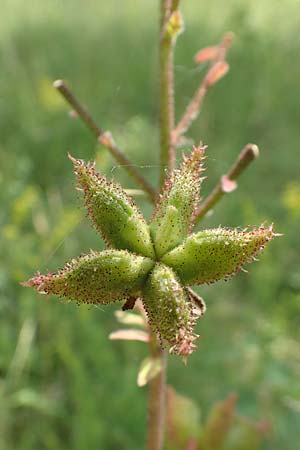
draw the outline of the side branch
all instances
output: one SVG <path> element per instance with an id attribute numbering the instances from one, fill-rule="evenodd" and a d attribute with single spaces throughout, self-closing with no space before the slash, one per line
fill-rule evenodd
<path id="1" fill-rule="evenodd" d="M 113 156 L 124 168 L 129 174 L 142 188 L 146 193 L 151 202 L 154 203 L 156 198 L 156 193 L 152 186 L 148 182 L 136 169 L 120 150 L 109 132 L 104 132 L 97 124 L 89 112 L 78 100 L 67 85 L 63 80 L 56 80 L 53 84 L 54 88 L 57 89 L 60 93 L 75 111 L 85 124 L 98 139 L 98 141 L 108 149 Z"/>
<path id="2" fill-rule="evenodd" d="M 233 191 L 236 187 L 236 183 L 235 181 L 248 166 L 249 164 L 259 156 L 259 148 L 254 144 L 248 144 L 241 152 L 238 158 L 229 171 L 226 175 L 222 176 L 220 182 L 216 186 L 208 197 L 204 201 L 199 207 L 194 216 L 194 225 L 197 225 L 203 218 L 210 209 L 222 198 L 224 194 Z"/>
<path id="3" fill-rule="evenodd" d="M 196 54 L 195 61 L 199 63 L 211 61 L 211 63 L 207 73 L 188 105 L 182 117 L 175 128 L 172 133 L 172 142 L 175 148 L 176 147 L 181 137 L 190 127 L 193 122 L 198 116 L 202 107 L 204 99 L 210 87 L 217 83 L 229 70 L 229 66 L 225 60 L 233 38 L 232 33 L 226 33 L 218 46 L 205 48 Z"/>

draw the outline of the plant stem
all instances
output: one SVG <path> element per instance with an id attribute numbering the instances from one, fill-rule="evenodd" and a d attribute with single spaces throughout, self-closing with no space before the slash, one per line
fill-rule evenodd
<path id="1" fill-rule="evenodd" d="M 175 162 L 175 153 L 171 134 L 175 124 L 174 113 L 174 85 L 173 62 L 173 48 L 175 41 L 165 30 L 166 24 L 172 14 L 178 6 L 180 0 L 160 0 L 160 39 L 159 43 L 160 61 L 160 131 L 161 135 L 160 160 L 161 165 L 160 176 L 160 188 L 162 189 L 164 185 L 166 177 L 166 169 L 171 172 L 174 168 Z M 166 404 L 166 384 L 167 352 L 161 346 L 156 334 L 150 331 L 150 353 L 152 358 L 160 358 L 161 362 L 161 370 L 158 375 L 151 380 L 149 384 L 148 417 L 148 427 L 147 450 L 162 450 L 164 445 L 165 414 Z"/>
<path id="2" fill-rule="evenodd" d="M 160 358 L 162 368 L 158 375 L 152 379 L 149 383 L 148 417 L 148 429 L 147 450 L 162 450 L 164 442 L 165 415 L 166 393 L 166 377 L 167 355 L 166 351 L 162 349 L 155 333 L 150 332 L 150 352 L 152 358 Z"/>
<path id="3" fill-rule="evenodd" d="M 245 148 L 241 152 L 239 156 L 229 171 L 225 176 L 229 181 L 235 181 L 239 176 L 248 166 L 251 162 L 259 156 L 259 151 L 258 147 L 254 144 L 247 144 Z M 194 218 L 194 224 L 197 225 L 205 215 L 223 196 L 227 192 L 224 189 L 224 183 L 221 181 L 225 178 L 222 176 L 220 181 L 215 187 L 211 193 L 200 206 L 196 212 Z"/>
<path id="4" fill-rule="evenodd" d="M 156 192 L 144 177 L 140 174 L 129 160 L 125 156 L 117 146 L 112 136 L 109 132 L 104 132 L 97 124 L 90 113 L 79 101 L 75 96 L 67 85 L 63 80 L 56 80 L 53 85 L 71 106 L 86 125 L 98 139 L 98 141 L 104 145 L 129 174 L 143 189 L 147 194 L 150 201 L 154 204 L 156 197 Z"/>
<path id="5" fill-rule="evenodd" d="M 217 61 L 210 69 L 198 88 L 195 93 L 187 107 L 182 117 L 176 127 L 172 133 L 172 140 L 173 146 L 177 146 L 180 139 L 183 134 L 188 130 L 191 125 L 196 119 L 200 112 L 205 98 L 210 88 L 221 78 L 228 72 L 229 67 L 227 63 L 223 61 Z"/>
<path id="6" fill-rule="evenodd" d="M 163 187 L 166 176 L 166 168 L 170 171 L 174 170 L 175 160 L 175 149 L 172 140 L 172 136 L 171 134 L 174 127 L 175 120 L 174 115 L 174 88 L 173 53 L 173 49 L 174 41 L 168 32 L 166 32 L 166 26 L 171 10 L 171 3 L 167 0 L 161 0 L 161 18 L 160 41 L 160 126 L 160 145 L 161 143 L 160 156 L 161 171 L 160 178 L 160 186 Z"/>

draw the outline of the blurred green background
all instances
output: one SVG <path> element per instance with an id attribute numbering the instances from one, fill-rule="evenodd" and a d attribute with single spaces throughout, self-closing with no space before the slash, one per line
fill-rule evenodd
<path id="1" fill-rule="evenodd" d="M 80 158 L 96 160 L 100 169 L 129 188 L 135 185 L 78 120 L 70 118 L 67 107 L 52 87 L 52 80 L 64 77 L 89 107 L 104 129 L 110 129 L 121 147 L 153 184 L 158 178 L 158 112 L 157 39 L 158 1 L 112 0 L 2 0 L 0 26 L 0 297 L 0 450 L 71 449 L 140 450 L 144 448 L 147 392 L 135 386 L 138 367 L 147 350 L 142 343 L 108 342 L 107 335 L 117 327 L 112 307 L 100 308 L 79 307 L 39 296 L 18 284 L 38 270 L 53 270 L 83 252 L 104 247 L 101 240 L 90 227 L 74 184 L 71 164 L 66 155 L 67 151 Z M 190 359 L 186 368 L 177 357 L 170 357 L 169 381 L 179 392 L 192 397 L 199 403 L 204 419 L 213 403 L 235 390 L 239 395 L 238 411 L 253 419 L 271 420 L 272 430 L 263 449 L 299 450 L 300 408 L 300 286 L 299 259 L 300 181 L 299 175 L 300 101 L 300 16 L 298 0 L 220 1 L 181 0 L 187 31 L 179 38 L 176 53 L 177 118 L 181 114 L 204 72 L 204 68 L 194 66 L 193 57 L 199 48 L 218 42 L 225 31 L 232 30 L 237 37 L 229 54 L 230 72 L 208 95 L 202 113 L 188 135 L 197 142 L 201 137 L 208 145 L 207 176 L 202 195 L 207 194 L 247 142 L 256 142 L 261 149 L 261 156 L 239 180 L 239 189 L 218 205 L 213 216 L 203 222 L 203 226 L 241 226 L 274 222 L 276 230 L 285 236 L 274 241 L 247 274 L 241 273 L 228 283 L 221 282 L 198 290 L 207 301 L 208 311 L 197 327 L 201 337 L 198 350 Z M 138 201 L 148 218 L 152 207 Z"/>

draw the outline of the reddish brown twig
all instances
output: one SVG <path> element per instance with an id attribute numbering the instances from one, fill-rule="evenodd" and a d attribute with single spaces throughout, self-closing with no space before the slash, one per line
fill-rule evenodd
<path id="1" fill-rule="evenodd" d="M 167 356 L 167 352 L 163 349 L 161 347 L 156 335 L 151 332 L 150 335 L 150 353 L 152 358 L 159 358 L 161 362 L 162 367 L 160 371 L 149 383 L 148 427 L 147 450 L 163 450 L 165 423 L 166 393 L 166 378 Z"/>
<path id="2" fill-rule="evenodd" d="M 229 70 L 229 66 L 225 60 L 233 38 L 232 33 L 226 33 L 218 46 L 214 47 L 204 49 L 203 52 L 206 52 L 206 58 L 203 60 L 212 60 L 211 64 L 206 75 L 203 79 L 187 107 L 182 117 L 175 128 L 172 133 L 172 142 L 175 148 L 182 135 L 188 130 L 192 123 L 199 115 L 205 97 L 210 87 L 217 83 Z"/>
<path id="3" fill-rule="evenodd" d="M 219 182 L 208 197 L 204 201 L 199 207 L 194 216 L 194 224 L 197 225 L 206 214 L 220 199 L 224 194 L 232 191 L 235 187 L 235 181 L 240 175 L 248 166 L 251 162 L 259 156 L 259 151 L 258 147 L 254 144 L 248 144 L 242 151 L 234 164 L 226 175 L 222 176 Z"/>
<path id="4" fill-rule="evenodd" d="M 92 132 L 97 137 L 99 142 L 107 148 L 114 157 L 124 168 L 131 176 L 142 188 L 147 194 L 150 201 L 154 203 L 156 198 L 156 192 L 148 182 L 137 170 L 134 166 L 125 156 L 118 147 L 113 138 L 111 133 L 103 131 L 97 124 L 90 113 L 79 101 L 75 96 L 67 85 L 63 80 L 56 80 L 53 85 L 60 93 L 76 112 L 85 124 Z"/>

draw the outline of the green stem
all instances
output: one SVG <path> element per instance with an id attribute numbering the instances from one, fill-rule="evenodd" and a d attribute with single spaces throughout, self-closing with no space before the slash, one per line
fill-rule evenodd
<path id="1" fill-rule="evenodd" d="M 160 179 L 160 186 L 163 187 L 166 176 L 166 170 L 171 171 L 174 169 L 175 161 L 175 149 L 172 140 L 172 132 L 175 124 L 174 111 L 174 81 L 173 58 L 173 47 L 174 41 L 170 35 L 166 32 L 165 27 L 166 23 L 169 18 L 165 10 L 170 6 L 166 0 L 162 0 L 162 17 L 161 21 L 162 25 L 160 35 L 160 131 L 161 155 L 160 162 L 161 166 Z"/>
<path id="2" fill-rule="evenodd" d="M 149 384 L 148 422 L 148 429 L 147 450 L 162 450 L 164 445 L 165 412 L 166 396 L 166 378 L 167 356 L 166 351 L 162 349 L 156 335 L 151 332 L 150 345 L 151 358 L 160 358 L 161 362 L 161 370 L 158 375 L 151 380 Z"/>
<path id="3" fill-rule="evenodd" d="M 163 188 L 167 174 L 166 170 L 170 171 L 174 170 L 175 160 L 174 146 L 172 143 L 172 133 L 175 121 L 174 116 L 174 91 L 173 58 L 173 47 L 175 42 L 169 34 L 165 32 L 165 27 L 170 15 L 178 6 L 179 0 L 160 0 L 161 9 L 160 24 L 160 130 L 161 136 L 160 161 L 161 165 L 160 176 L 160 188 Z M 164 445 L 165 414 L 166 404 L 166 381 L 167 355 L 166 351 L 162 349 L 159 341 L 155 333 L 150 332 L 150 353 L 152 358 L 160 358 L 162 367 L 160 373 L 149 382 L 148 427 L 147 450 L 162 450 Z"/>

